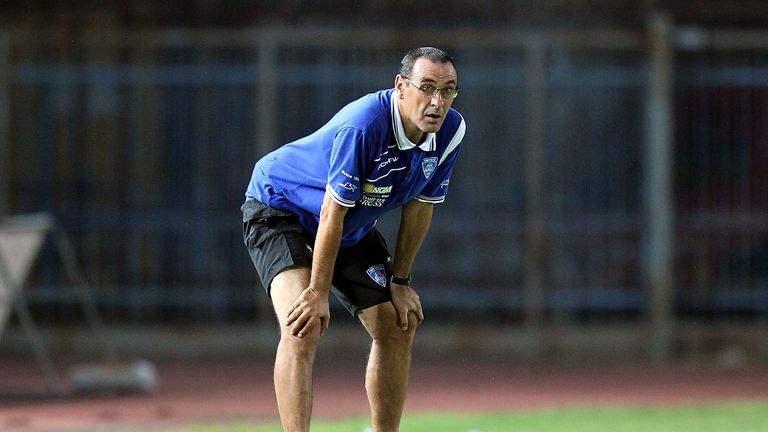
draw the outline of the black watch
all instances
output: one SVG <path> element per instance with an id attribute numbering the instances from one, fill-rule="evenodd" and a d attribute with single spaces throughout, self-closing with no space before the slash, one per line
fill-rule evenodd
<path id="1" fill-rule="evenodd" d="M 411 282 L 411 276 L 409 275 L 408 277 L 404 278 L 400 278 L 393 275 L 392 275 L 391 279 L 391 283 L 397 284 L 399 285 L 410 286 Z"/>

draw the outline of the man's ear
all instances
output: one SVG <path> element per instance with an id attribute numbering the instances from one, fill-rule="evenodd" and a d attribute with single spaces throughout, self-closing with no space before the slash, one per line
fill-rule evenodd
<path id="1" fill-rule="evenodd" d="M 395 78 L 395 90 L 398 94 L 398 96 L 401 100 L 403 98 L 403 94 L 405 82 L 403 78 L 399 73 Z"/>

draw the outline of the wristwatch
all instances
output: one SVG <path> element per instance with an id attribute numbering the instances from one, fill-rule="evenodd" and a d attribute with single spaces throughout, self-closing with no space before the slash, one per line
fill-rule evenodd
<path id="1" fill-rule="evenodd" d="M 397 284 L 399 285 L 410 286 L 411 282 L 411 276 L 409 275 L 408 277 L 404 278 L 400 278 L 393 275 L 392 275 L 391 279 L 391 283 Z"/>

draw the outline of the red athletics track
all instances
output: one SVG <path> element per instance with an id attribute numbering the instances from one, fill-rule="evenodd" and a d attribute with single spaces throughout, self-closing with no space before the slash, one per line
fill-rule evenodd
<path id="1" fill-rule="evenodd" d="M 405 414 L 425 411 L 524 410 L 570 406 L 619 405 L 662 405 L 749 399 L 768 399 L 768 369 L 751 367 L 737 369 L 683 366 L 659 368 L 637 366 L 607 367 L 526 366 L 495 360 L 442 359 L 439 363 L 422 358 L 414 359 L 412 382 Z M 45 431 L 95 431 L 172 430 L 181 425 L 204 421 L 220 422 L 274 420 L 276 415 L 271 379 L 271 359 L 240 359 L 157 362 L 161 385 L 156 393 L 148 396 L 123 396 L 55 399 L 31 397 L 29 392 L 43 389 L 40 374 L 30 359 L 5 359 L 0 360 L 0 430 L 32 432 Z M 368 414 L 363 385 L 364 356 L 348 355 L 342 362 L 319 359 L 316 375 L 315 418 L 325 418 Z"/>

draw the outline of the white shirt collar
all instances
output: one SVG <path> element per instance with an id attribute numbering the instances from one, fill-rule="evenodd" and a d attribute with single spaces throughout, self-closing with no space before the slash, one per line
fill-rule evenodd
<path id="1" fill-rule="evenodd" d="M 396 90 L 392 92 L 391 99 L 391 108 L 393 128 L 394 133 L 399 150 L 410 150 L 418 145 L 408 139 L 405 133 L 396 98 L 397 91 Z M 432 151 L 436 150 L 436 133 L 428 133 L 423 143 L 417 146 L 424 151 Z"/>

